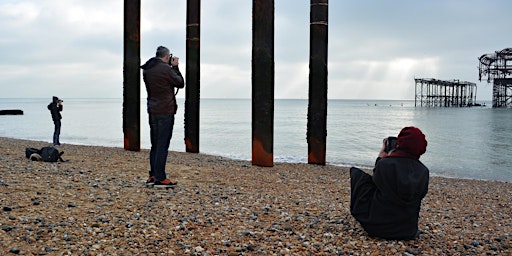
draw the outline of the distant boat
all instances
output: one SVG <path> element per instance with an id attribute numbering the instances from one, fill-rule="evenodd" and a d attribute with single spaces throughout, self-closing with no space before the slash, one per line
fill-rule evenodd
<path id="1" fill-rule="evenodd" d="M 0 110 L 0 115 L 23 115 L 23 111 L 21 110 L 16 109 L 12 110 Z"/>

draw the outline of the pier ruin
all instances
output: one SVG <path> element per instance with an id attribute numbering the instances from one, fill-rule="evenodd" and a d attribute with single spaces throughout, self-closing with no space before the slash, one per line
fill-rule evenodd
<path id="1" fill-rule="evenodd" d="M 431 78 L 415 78 L 415 107 L 469 107 L 477 105 L 476 102 L 476 96 L 477 88 L 475 83 L 465 81 L 453 80 L 448 81 Z"/>
<path id="2" fill-rule="evenodd" d="M 489 83 L 493 82 L 493 89 L 492 106 L 493 108 L 512 107 L 512 48 L 507 48 L 489 54 L 485 54 L 478 58 L 479 60 L 479 81 L 482 81 L 483 77 L 487 76 L 487 82 Z"/>

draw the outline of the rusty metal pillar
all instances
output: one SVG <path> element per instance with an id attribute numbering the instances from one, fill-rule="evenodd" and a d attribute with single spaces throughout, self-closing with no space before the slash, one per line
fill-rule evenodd
<path id="1" fill-rule="evenodd" d="M 308 153 L 308 164 L 314 164 L 325 165 L 326 161 L 327 113 L 327 75 L 328 25 L 328 0 L 311 0 L 310 23 L 310 57 L 309 92 L 308 117 L 307 131 Z"/>
<path id="2" fill-rule="evenodd" d="M 273 166 L 273 134 L 274 102 L 274 0 L 253 0 L 252 41 L 252 164 L 262 166 L 269 167 Z"/>
<path id="3" fill-rule="evenodd" d="M 124 149 L 132 151 L 140 151 L 140 22 L 141 4 L 140 0 L 124 0 L 124 51 L 123 74 L 123 121 L 124 143 Z"/>
<path id="4" fill-rule="evenodd" d="M 200 119 L 199 115 L 200 111 L 200 0 L 187 0 L 187 5 L 186 56 L 186 86 L 185 115 L 185 140 L 186 152 L 195 153 L 199 153 L 199 127 Z"/>

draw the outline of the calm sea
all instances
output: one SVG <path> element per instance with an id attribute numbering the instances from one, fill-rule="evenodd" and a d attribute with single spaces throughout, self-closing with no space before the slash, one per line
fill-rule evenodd
<path id="1" fill-rule="evenodd" d="M 430 168 L 432 175 L 490 180 L 512 181 L 512 109 L 493 109 L 489 107 L 457 108 L 414 108 L 414 101 L 352 100 L 328 100 L 327 160 L 329 164 L 348 166 L 372 167 L 384 137 L 397 135 L 403 126 L 417 126 L 426 134 L 428 142 L 427 153 L 421 157 L 421 161 Z M 251 160 L 251 99 L 202 99 L 200 103 L 200 152 L 236 159 Z M 71 144 L 123 147 L 122 116 L 122 99 L 65 99 L 62 124 L 61 142 Z M 275 100 L 274 141 L 274 162 L 307 162 L 306 128 L 307 124 L 307 100 L 283 100 Z M 0 116 L 0 136 L 7 137 L 51 142 L 53 127 L 49 111 L 45 108 L 51 99 L 0 99 L 0 109 L 23 109 L 24 115 L 18 116 Z M 185 151 L 184 139 L 184 99 L 178 99 L 179 105 L 171 147 L 175 151 Z M 141 102 L 141 141 L 143 149 L 150 147 L 145 98 Z"/>

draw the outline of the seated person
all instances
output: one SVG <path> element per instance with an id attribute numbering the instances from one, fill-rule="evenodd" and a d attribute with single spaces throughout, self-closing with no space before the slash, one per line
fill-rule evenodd
<path id="1" fill-rule="evenodd" d="M 397 240 L 412 240 L 418 236 L 418 222 L 421 200 L 427 195 L 429 179 L 429 169 L 419 161 L 420 156 L 426 152 L 427 141 L 421 130 L 415 127 L 405 127 L 399 132 L 396 148 L 388 153 L 386 149 L 386 140 L 385 138 L 374 168 L 372 176 L 355 167 L 350 168 L 351 188 L 351 199 L 350 210 L 355 219 L 361 224 L 369 236 Z"/>

